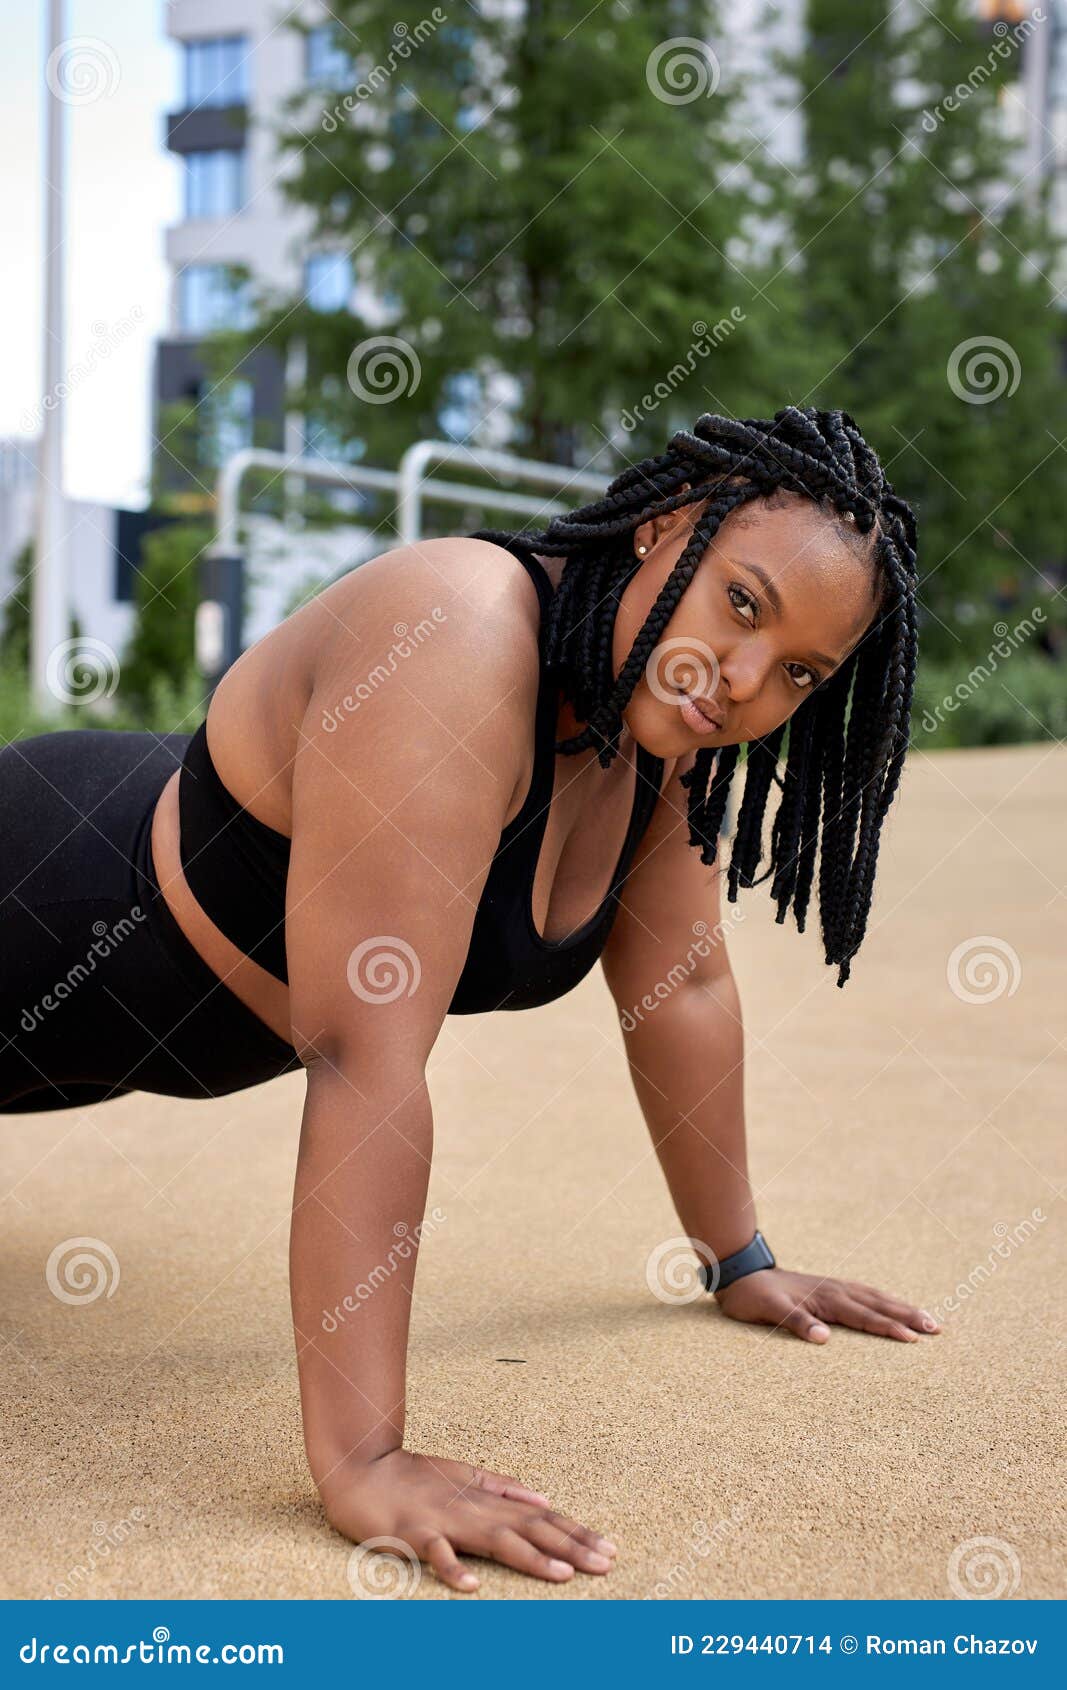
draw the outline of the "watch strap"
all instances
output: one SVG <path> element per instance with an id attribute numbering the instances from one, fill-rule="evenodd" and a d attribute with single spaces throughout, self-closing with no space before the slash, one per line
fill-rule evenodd
<path id="1" fill-rule="evenodd" d="M 752 1240 L 740 1250 L 710 1266 L 701 1263 L 700 1273 L 706 1289 L 710 1292 L 721 1291 L 741 1277 L 776 1265 L 775 1259 L 761 1232 L 757 1230 Z"/>

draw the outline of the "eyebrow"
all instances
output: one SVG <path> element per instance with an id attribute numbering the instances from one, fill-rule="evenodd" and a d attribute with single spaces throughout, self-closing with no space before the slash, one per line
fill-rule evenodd
<path id="1" fill-rule="evenodd" d="M 735 559 L 737 563 L 757 577 L 763 586 L 766 596 L 777 614 L 782 615 L 782 606 L 781 599 L 773 579 L 760 564 L 741 559 Z M 838 667 L 845 659 L 835 659 L 821 652 L 811 652 L 810 657 L 813 662 L 821 663 L 825 667 L 832 670 Z"/>

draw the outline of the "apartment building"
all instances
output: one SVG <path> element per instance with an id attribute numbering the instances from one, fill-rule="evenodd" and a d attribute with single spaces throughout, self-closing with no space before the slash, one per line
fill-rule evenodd
<path id="1" fill-rule="evenodd" d="M 154 393 L 160 474 L 181 486 L 183 469 L 168 439 L 167 406 L 196 404 L 198 425 L 212 437 L 215 459 L 250 442 L 294 451 L 303 447 L 285 421 L 285 374 L 279 354 L 267 347 L 255 349 L 217 395 L 206 375 L 200 342 L 218 328 L 245 326 L 252 286 L 266 287 L 290 298 L 302 291 L 313 305 L 332 310 L 349 302 L 357 282 L 347 253 L 312 249 L 306 213 L 285 200 L 280 184 L 283 168 L 274 140 L 289 96 L 344 76 L 351 62 L 338 48 L 324 7 L 313 0 L 300 7 L 284 7 L 271 0 L 171 0 L 165 26 L 182 57 L 182 101 L 178 110 L 166 114 L 166 144 L 181 164 L 184 218 L 166 232 L 166 257 L 171 274 L 168 334 L 158 343 Z M 309 27 L 306 36 L 291 25 L 294 16 Z"/>

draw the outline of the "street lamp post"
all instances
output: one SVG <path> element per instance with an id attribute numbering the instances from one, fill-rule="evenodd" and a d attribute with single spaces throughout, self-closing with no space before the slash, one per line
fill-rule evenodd
<path id="1" fill-rule="evenodd" d="M 65 38 L 65 0 L 46 0 L 48 18 L 44 98 L 46 125 L 43 190 L 44 210 L 44 241 L 43 417 L 38 470 L 38 509 L 31 626 L 31 679 L 34 706 L 43 715 L 55 714 L 58 696 L 48 685 L 50 659 L 67 636 L 67 587 L 65 566 L 67 527 L 63 481 L 64 268 L 63 263 L 64 110 L 56 70 L 58 52 Z"/>

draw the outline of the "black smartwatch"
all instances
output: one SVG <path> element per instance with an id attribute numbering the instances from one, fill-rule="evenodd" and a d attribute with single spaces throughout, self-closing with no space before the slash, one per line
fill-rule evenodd
<path id="1" fill-rule="evenodd" d="M 762 1234 L 757 1230 L 753 1238 L 745 1247 L 710 1267 L 705 1264 L 700 1265 L 700 1275 L 706 1290 L 713 1293 L 724 1289 L 741 1277 L 766 1268 L 773 1268 L 776 1264 L 775 1259 Z"/>

